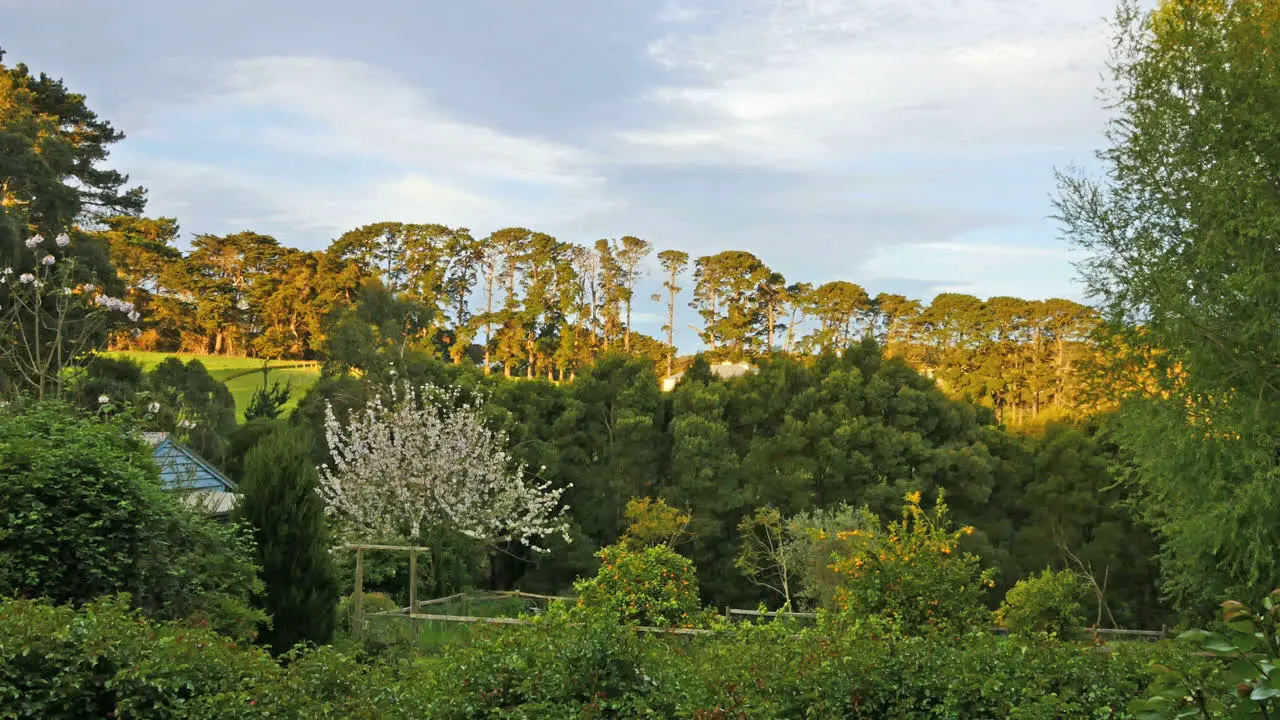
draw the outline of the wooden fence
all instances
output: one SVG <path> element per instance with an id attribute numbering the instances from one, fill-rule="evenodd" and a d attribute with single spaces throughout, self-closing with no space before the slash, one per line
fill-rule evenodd
<path id="1" fill-rule="evenodd" d="M 403 618 L 412 620 L 501 625 L 522 625 L 530 622 L 523 618 L 473 616 L 468 615 L 439 614 L 420 612 L 425 608 L 456 602 L 474 601 L 478 602 L 514 599 L 548 601 L 576 601 L 576 597 L 546 595 L 516 591 L 496 591 L 485 593 L 458 593 L 417 603 L 417 612 L 410 606 L 367 615 L 368 618 Z M 1079 631 L 1096 639 L 1100 636 L 1111 636 L 1119 639 L 1130 638 L 1153 641 L 1168 637 L 1166 630 L 1155 631 L 1108 628 L 1083 628 Z M 811 621 L 817 619 L 817 612 L 803 612 L 765 611 L 726 608 L 724 612 L 726 620 L 766 617 L 807 620 Z M 702 635 L 715 634 L 713 630 L 690 628 L 664 628 L 648 626 L 636 626 L 638 632 L 684 635 Z M 1007 629 L 993 626 L 990 631 L 999 634 L 1007 634 Z"/>

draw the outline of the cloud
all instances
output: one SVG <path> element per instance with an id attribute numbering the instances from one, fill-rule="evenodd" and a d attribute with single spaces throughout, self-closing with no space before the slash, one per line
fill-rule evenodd
<path id="1" fill-rule="evenodd" d="M 234 62 L 220 74 L 213 90 L 196 100 L 166 107 L 152 115 L 122 156 L 137 180 L 153 188 L 152 208 L 165 213 L 196 212 L 199 231 L 225 230 L 238 224 L 275 226 L 305 233 L 314 245 L 358 224 L 387 219 L 455 224 L 485 231 L 511 223 L 554 223 L 613 206 L 603 193 L 604 179 L 595 169 L 599 159 L 575 147 L 454 119 L 433 104 L 428 94 L 362 62 L 302 58 L 268 57 Z"/>
<path id="2" fill-rule="evenodd" d="M 980 297 L 1011 296 L 1029 298 L 1065 297 L 1075 300 L 1082 300 L 1082 289 L 1076 281 L 1071 261 L 1078 258 L 1074 251 L 1064 248 L 1011 242 L 971 241 L 960 240 L 949 242 L 931 242 L 906 244 L 878 249 L 861 267 L 859 273 L 869 287 L 912 288 L 919 298 L 927 301 L 940 291 L 974 294 Z"/>
<path id="3" fill-rule="evenodd" d="M 1045 149 L 1096 136 L 1104 119 L 1094 99 L 1107 48 L 1105 18 L 1113 0 L 970 0 L 736 0 L 732 3 L 699 6 L 704 22 L 675 24 L 648 49 L 653 61 L 668 71 L 671 81 L 648 92 L 642 100 L 663 118 L 618 133 L 638 161 L 687 163 L 692 161 L 779 167 L 823 167 L 855 151 L 866 154 L 966 150 L 1013 146 Z"/>

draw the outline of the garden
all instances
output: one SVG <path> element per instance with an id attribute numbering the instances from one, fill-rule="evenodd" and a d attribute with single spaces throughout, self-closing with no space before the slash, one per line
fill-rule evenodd
<path id="1" fill-rule="evenodd" d="M 0 63 L 0 490 L 0 720 L 238 718 L 694 718 L 1280 720 L 1280 354 L 1276 176 L 1280 176 L 1280 4 L 1261 0 L 1168 0 L 1152 10 L 1124 1 L 1117 12 L 1105 181 L 1062 172 L 1055 202 L 1066 237 L 1088 254 L 1080 269 L 1095 305 L 940 294 L 929 307 L 845 283 L 789 286 L 744 250 L 695 259 L 693 274 L 706 351 L 677 359 L 672 330 L 687 252 L 659 252 L 669 313 L 666 345 L 631 330 L 633 283 L 651 246 L 633 235 L 587 249 L 518 227 L 494 232 L 487 245 L 447 226 L 380 223 L 348 232 L 323 251 L 298 252 L 260 234 L 198 235 L 184 257 L 173 218 L 143 218 L 144 192 L 102 164 L 120 135 L 59 81 Z M 201 489 L 173 482 L 158 437 L 235 498 L 226 514 L 200 502 Z"/>

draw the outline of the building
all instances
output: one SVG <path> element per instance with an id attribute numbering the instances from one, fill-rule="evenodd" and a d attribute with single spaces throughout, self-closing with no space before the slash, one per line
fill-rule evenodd
<path id="1" fill-rule="evenodd" d="M 197 507 L 204 509 L 214 518 L 223 519 L 228 518 L 237 496 L 237 488 L 233 482 L 193 451 L 164 432 L 143 432 L 143 437 L 153 449 L 153 458 L 159 468 L 162 485 L 168 490 L 185 493 L 184 499 Z"/>
<path id="2" fill-rule="evenodd" d="M 709 365 L 712 374 L 722 379 L 730 379 L 742 376 L 757 370 L 753 365 L 745 362 L 722 362 Z M 668 392 L 674 389 L 686 372 L 682 371 L 665 377 L 661 381 L 661 388 L 663 392 Z"/>

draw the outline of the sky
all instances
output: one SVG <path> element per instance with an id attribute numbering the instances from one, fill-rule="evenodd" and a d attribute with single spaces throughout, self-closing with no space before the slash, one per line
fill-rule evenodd
<path id="1" fill-rule="evenodd" d="M 177 217 L 185 234 L 257 230 L 297 248 L 320 249 L 347 229 L 382 220 L 468 226 L 477 236 L 516 224 L 579 242 L 633 235 L 698 256 L 729 249 L 748 249 L 792 282 L 843 280 L 927 300 L 939 292 L 1083 299 L 1072 262 L 1078 257 L 1051 218 L 1055 169 L 1094 169 L 1107 117 L 1097 94 L 1105 69 L 1113 0 L 370 0 L 358 3 L 323 0 L 0 0 L 0 41 L 7 58 L 62 78 L 128 137 L 113 150 L 111 163 L 149 190 L 148 215 Z M 657 307 L 637 314 L 637 329 L 657 335 Z"/>

